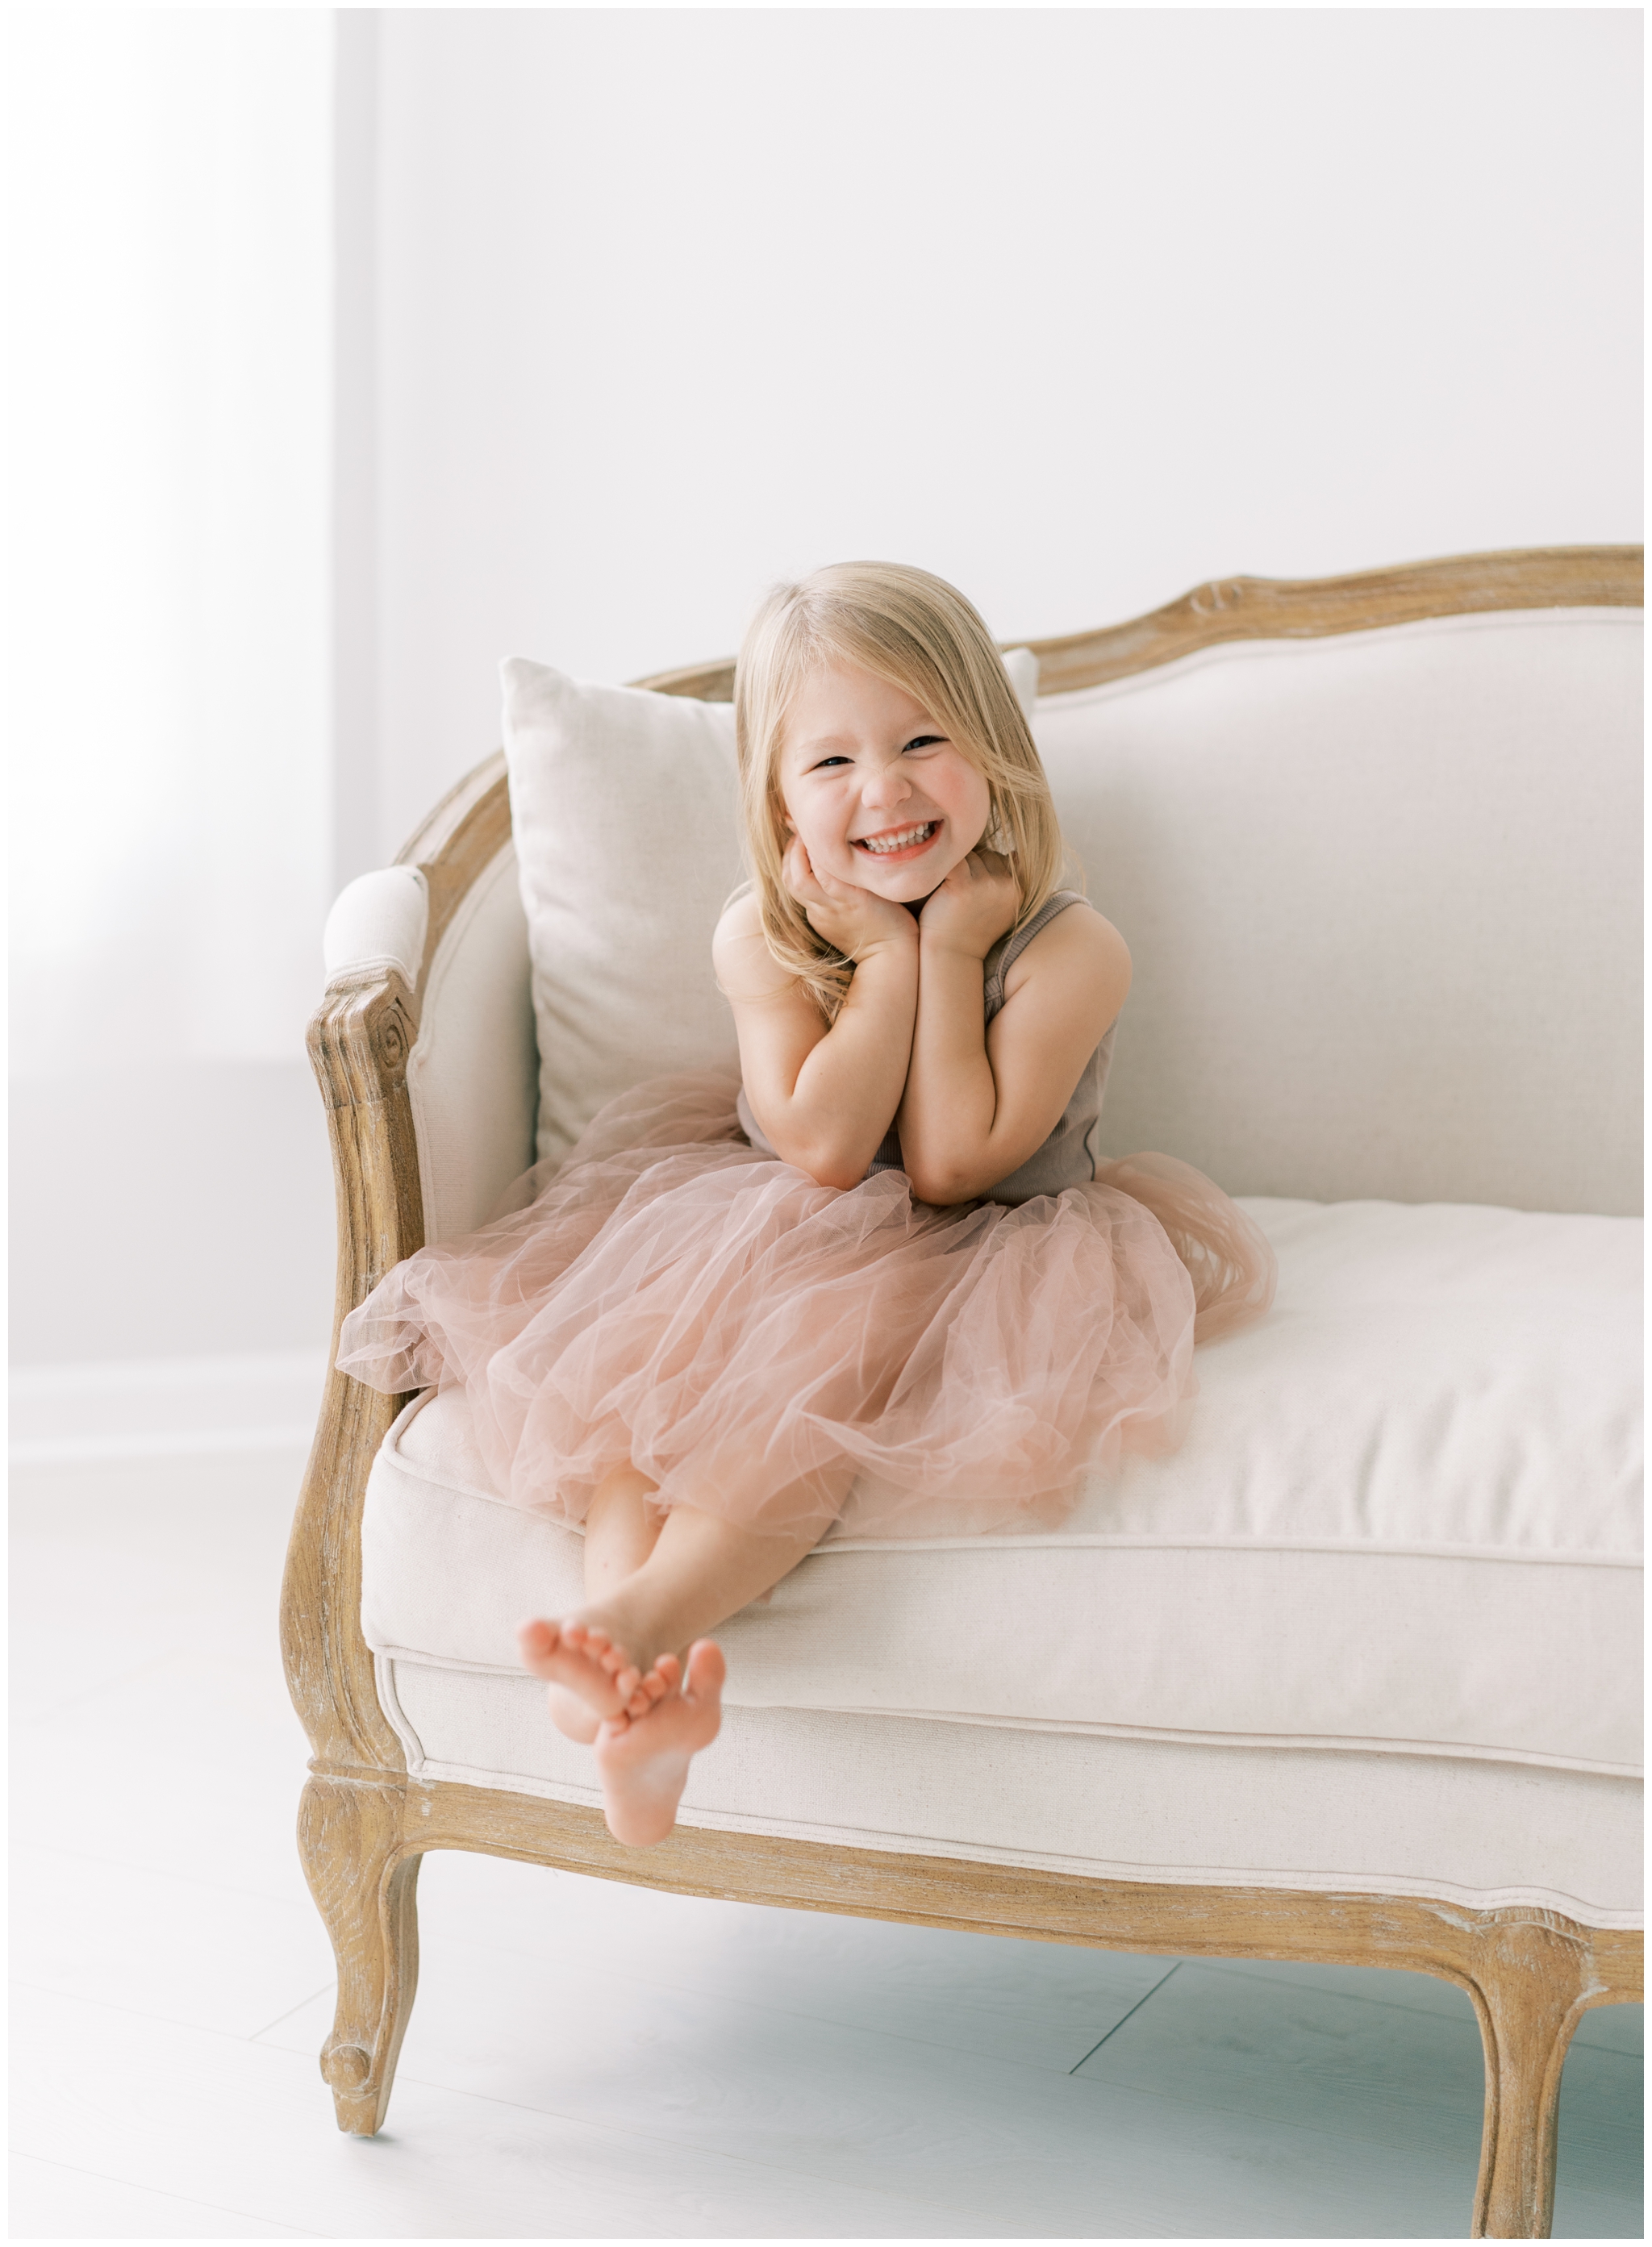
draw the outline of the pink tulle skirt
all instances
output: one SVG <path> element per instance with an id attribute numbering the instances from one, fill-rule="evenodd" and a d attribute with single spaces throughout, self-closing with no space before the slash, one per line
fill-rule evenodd
<path id="1" fill-rule="evenodd" d="M 1013 1207 L 986 1202 L 942 1209 L 915 1201 L 904 1175 L 887 1171 L 841 1192 L 749 1147 L 734 1119 L 735 1076 L 713 1070 L 652 1079 L 607 1105 L 548 1182 L 531 1171 L 506 1198 L 506 1212 L 474 1234 L 420 1252 L 395 1268 L 344 1324 L 338 1366 L 389 1393 L 462 1382 L 494 1485 L 513 1502 L 578 1525 L 606 1475 L 631 1465 L 656 1483 L 659 1506 L 686 1503 L 760 1530 L 823 1533 L 841 1516 L 856 1535 L 902 1537 L 1054 1526 L 1072 1505 L 1082 1472 L 1180 1443 L 1196 1390 L 1193 1348 L 1258 1318 L 1273 1300 L 1275 1260 L 1257 1226 L 1202 1172 L 1150 1152 L 1104 1164 L 1096 1180 Z"/>

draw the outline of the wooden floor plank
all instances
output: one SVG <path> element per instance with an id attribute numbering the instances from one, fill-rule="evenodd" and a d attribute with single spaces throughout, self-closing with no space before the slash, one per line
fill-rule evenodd
<path id="1" fill-rule="evenodd" d="M 762 2005 L 772 2011 L 1068 2073 L 1162 1976 L 1169 1961 L 682 1896 L 455 1851 L 428 1856 L 420 1876 L 420 1916 L 427 1948 L 465 1939 L 550 1964 L 587 1958 L 599 1943 L 615 1971 L 667 1988 Z"/>
<path id="2" fill-rule="evenodd" d="M 10 1631 L 13 1721 L 51 1713 L 144 1670 L 159 1656 L 178 1652 L 273 1658 L 272 1587 L 277 1584 L 304 1461 L 301 1448 L 277 1451 L 16 1467 L 10 1477 L 10 1517 L 14 1587 Z M 66 1614 L 77 1619 L 72 1660 L 66 1660 L 61 1622 Z"/>
<path id="3" fill-rule="evenodd" d="M 1641 2059 L 1643 2053 L 1643 2005 L 1637 2004 L 1594 2007 L 1586 2013 L 1579 2025 L 1573 2039 L 1574 2044 Z"/>
<path id="4" fill-rule="evenodd" d="M 340 2135 L 312 2056 L 145 2019 L 93 2005 L 20 1992 L 13 2010 L 13 2039 L 34 2063 L 13 2073 L 13 2146 L 39 2163 L 83 2168 L 143 2190 L 186 2196 L 256 2220 L 334 2237 L 916 2237 L 990 2236 L 898 2196 L 794 2174 L 760 2162 L 409 2081 L 399 2086 L 393 2126 L 371 2141 Z"/>
<path id="5" fill-rule="evenodd" d="M 196 2202 L 13 2153 L 10 2165 L 9 2237 L 14 2239 L 63 2238 L 81 2239 L 133 2238 L 185 2239 L 303 2237 L 318 2235 Z"/>
<path id="6" fill-rule="evenodd" d="M 806 2027 L 757 2002 L 651 1985 L 608 1974 L 601 1954 L 554 1963 L 525 1960 L 449 1936 L 425 1950 L 420 1987 L 398 2077 L 616 2127 L 631 2114 L 662 2141 L 739 2155 L 822 2181 L 900 2195 L 948 2210 L 948 2222 L 1009 2236 L 1184 2237 L 1430 2236 L 1466 2230 L 1475 2168 L 1423 2142 L 1396 2163 L 1388 2145 L 1277 2119 L 1260 2133 L 1250 2116 L 1120 2086 L 816 2020 Z M 318 2050 L 330 2008 L 317 2002 L 270 2032 L 266 2040 L 299 2052 Z"/>
<path id="7" fill-rule="evenodd" d="M 24 1985 L 59 1995 L 85 1998 L 165 2020 L 249 2038 L 331 1984 L 335 1968 L 326 1934 L 311 1901 L 249 1895 L 206 1882 L 119 1867 L 55 1850 L 24 1847 L 12 1851 L 10 1893 L 14 1977 Z"/>
<path id="8" fill-rule="evenodd" d="M 1082 2077 L 1153 2091 L 1198 2112 L 1249 2115 L 1265 2126 L 1287 2121 L 1343 2142 L 1354 2138 L 1388 2147 L 1411 2162 L 1425 2148 L 1471 2185 L 1478 2159 L 1484 2083 L 1480 2036 L 1466 1995 L 1438 1984 L 1456 2008 L 1395 2006 L 1347 1994 L 1343 1969 L 1300 1968 L 1288 1977 L 1257 1976 L 1202 1962 L 1188 1962 L 1079 2070 Z M 1573 2046 L 1563 2074 L 1556 2214 L 1601 2223 L 1594 2236 L 1635 2236 L 1641 2193 L 1638 2062 L 1623 2054 Z"/>
<path id="9" fill-rule="evenodd" d="M 264 1643 L 238 1657 L 212 1652 L 169 1654 L 128 1681 L 16 1728 L 12 1744 L 13 1835 L 75 1855 L 311 1907 L 295 1841 L 297 1806 L 307 1766 L 307 1744 L 289 1703 L 267 1617 Z"/>

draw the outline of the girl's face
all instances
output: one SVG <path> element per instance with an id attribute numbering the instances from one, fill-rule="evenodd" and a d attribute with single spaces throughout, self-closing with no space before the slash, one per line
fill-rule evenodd
<path id="1" fill-rule="evenodd" d="M 990 800 L 986 778 L 910 693 L 854 666 L 838 663 L 811 673 L 792 707 L 780 755 L 779 775 L 788 826 L 802 838 L 813 866 L 894 903 L 917 902 L 932 893 L 981 841 L 988 823 Z"/>

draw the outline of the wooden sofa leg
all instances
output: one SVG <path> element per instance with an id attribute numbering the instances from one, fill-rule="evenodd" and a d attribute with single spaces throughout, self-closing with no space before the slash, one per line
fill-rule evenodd
<path id="1" fill-rule="evenodd" d="M 1472 1970 L 1485 2053 L 1485 2098 L 1482 2153 L 1472 2236 L 1496 2238 L 1546 2238 L 1551 2235 L 1557 2141 L 1557 2116 L 1563 2060 L 1573 2030 L 1594 1985 L 1587 1947 L 1539 1922 L 1509 1923 L 1491 1931 Z"/>
<path id="2" fill-rule="evenodd" d="M 321 2072 L 332 2090 L 338 2128 L 351 2134 L 372 2135 L 384 2121 L 400 2045 L 416 1989 L 418 1964 L 416 1885 L 420 1858 L 400 1854 L 403 1789 L 401 1784 L 312 1777 L 304 1787 L 299 1814 L 299 1841 L 306 1877 L 331 1940 L 338 1967 L 338 2000 L 333 2028 L 321 2052 Z"/>

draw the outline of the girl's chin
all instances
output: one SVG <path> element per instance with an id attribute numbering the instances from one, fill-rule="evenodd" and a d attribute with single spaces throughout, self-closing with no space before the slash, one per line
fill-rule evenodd
<path id="1" fill-rule="evenodd" d="M 940 865 L 914 865 L 907 869 L 893 870 L 875 883 L 863 882 L 863 885 L 875 890 L 876 893 L 891 902 L 915 905 L 921 904 L 940 888 L 954 867 L 943 862 Z"/>
<path id="2" fill-rule="evenodd" d="M 865 852 L 852 850 L 856 871 L 849 878 L 891 902 L 918 903 L 938 890 L 966 854 L 924 852 L 903 864 L 883 864 Z"/>

